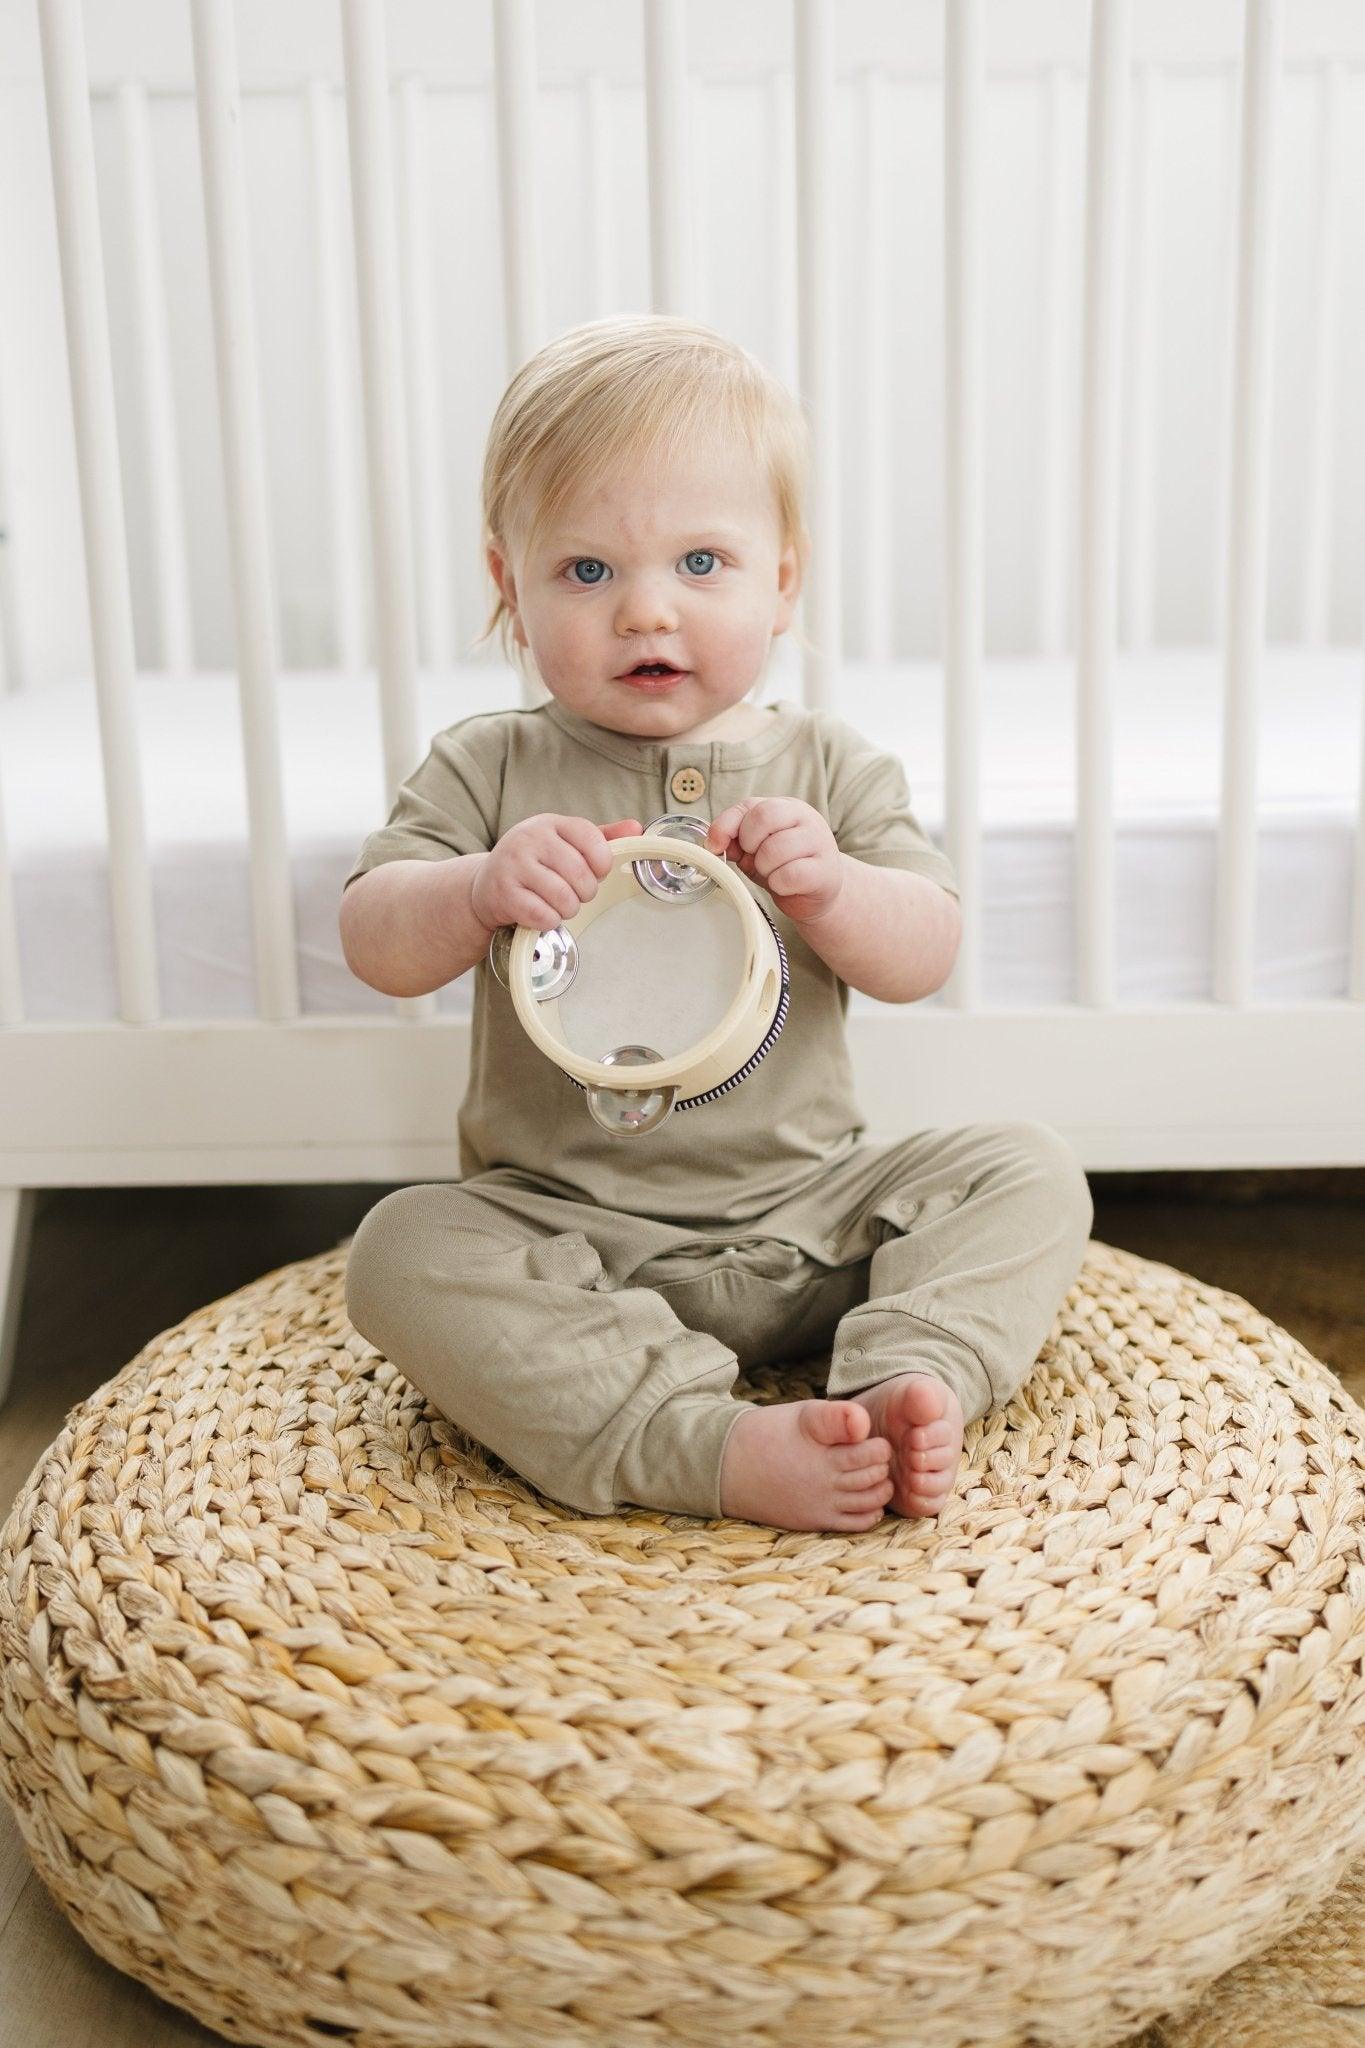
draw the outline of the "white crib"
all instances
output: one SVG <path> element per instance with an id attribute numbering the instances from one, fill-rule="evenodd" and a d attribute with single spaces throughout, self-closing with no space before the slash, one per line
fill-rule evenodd
<path id="1" fill-rule="evenodd" d="M 1039 445 L 1038 653 L 983 657 L 983 0 L 948 0 L 943 15 L 945 406 L 943 656 L 905 659 L 876 639 L 846 657 L 843 502 L 850 467 L 884 486 L 887 454 L 874 434 L 856 460 L 839 426 L 834 213 L 835 0 L 794 0 L 792 70 L 773 69 L 774 133 L 793 166 L 792 366 L 815 433 L 814 558 L 802 623 L 819 651 L 798 668 L 784 647 L 770 692 L 828 706 L 904 757 L 917 813 L 954 859 L 967 920 L 958 965 L 942 992 L 906 1010 L 853 995 L 849 1030 L 871 1137 L 988 1118 L 1039 1117 L 1063 1131 L 1088 1169 L 1365 1164 L 1365 779 L 1360 648 L 1327 645 L 1322 628 L 1326 519 L 1316 516 L 1305 558 L 1317 623 L 1297 644 L 1265 644 L 1276 111 L 1284 71 L 1283 0 L 1246 0 L 1240 63 L 1224 603 L 1220 645 L 1154 648 L 1140 630 L 1118 647 L 1120 589 L 1131 627 L 1151 605 L 1142 461 L 1119 465 L 1124 327 L 1135 419 L 1143 420 L 1141 250 L 1127 227 L 1131 108 L 1139 170 L 1150 158 L 1153 67 L 1133 64 L 1129 0 L 1092 0 L 1086 94 L 1075 654 L 1065 652 L 1056 347 Z M 0 710 L 0 1390 L 8 1380 L 34 1191 L 43 1186 L 448 1178 L 458 1172 L 454 1116 L 467 1069 L 468 985 L 391 1003 L 346 974 L 336 933 L 338 891 L 359 844 L 440 725 L 522 697 L 500 664 L 455 658 L 447 600 L 434 327 L 415 154 L 422 132 L 422 81 L 391 81 L 383 0 L 340 0 L 374 606 L 374 664 L 364 658 L 350 551 L 363 524 L 347 461 L 337 302 L 343 276 L 325 163 L 335 90 L 317 76 L 290 81 L 311 152 L 327 464 L 320 499 L 334 551 L 334 661 L 282 669 L 278 657 L 232 0 L 191 0 L 194 75 L 232 586 L 235 671 L 194 661 L 143 81 L 109 89 L 133 201 L 127 256 L 145 406 L 146 547 L 154 569 L 160 660 L 139 666 L 135 648 L 84 20 L 79 0 L 36 0 L 92 634 L 93 670 L 24 687 L 18 587 L 0 549 L 7 680 Z M 535 182 L 537 63 L 532 0 L 490 0 L 507 368 L 543 339 L 544 230 Z M 685 210 L 689 161 L 684 0 L 645 0 L 642 25 L 651 298 L 660 310 L 696 311 Z M 1324 67 L 1323 210 L 1331 221 L 1344 58 Z M 887 387 L 875 275 L 865 303 L 870 421 Z M 886 610 L 894 565 L 871 548 L 855 564 L 868 615 Z M 1315 273 L 1318 318 L 1334 315 L 1334 246 L 1325 232 Z M 881 85 L 874 65 L 859 86 L 875 172 Z M 589 137 L 602 135 L 601 82 L 588 79 Z M 1326 459 L 1317 445 L 1309 510 L 1322 514 Z"/>

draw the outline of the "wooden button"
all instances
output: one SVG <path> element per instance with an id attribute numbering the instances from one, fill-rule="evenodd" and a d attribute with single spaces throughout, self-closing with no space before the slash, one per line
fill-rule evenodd
<path id="1" fill-rule="evenodd" d="M 693 766 L 677 769 L 671 778 L 669 786 L 671 795 L 680 802 L 689 803 L 698 800 L 705 794 L 706 782 L 702 773 Z"/>

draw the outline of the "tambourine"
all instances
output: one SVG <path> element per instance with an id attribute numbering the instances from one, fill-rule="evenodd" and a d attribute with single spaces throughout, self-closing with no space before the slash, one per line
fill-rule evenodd
<path id="1" fill-rule="evenodd" d="M 584 1092 L 589 1112 L 602 1128 L 615 1134 L 643 1134 L 672 1114 L 714 1101 L 740 1084 L 767 1055 L 784 1025 L 790 1000 L 787 954 L 774 924 L 733 867 L 704 847 L 708 821 L 689 814 L 667 814 L 638 834 L 608 842 L 613 866 L 572 920 L 543 933 L 530 926 L 502 927 L 493 936 L 488 957 L 531 1041 Z M 679 838 L 690 843 L 685 859 L 676 851 Z M 635 1070 L 650 1067 L 647 1083 Z"/>

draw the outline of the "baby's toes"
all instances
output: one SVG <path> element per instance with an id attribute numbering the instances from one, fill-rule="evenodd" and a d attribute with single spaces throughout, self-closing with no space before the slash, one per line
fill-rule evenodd
<path id="1" fill-rule="evenodd" d="M 936 1497 L 950 1490 L 961 1463 L 960 1453 L 931 1452 L 920 1454 L 918 1459 L 912 1459 L 908 1480 L 911 1488 L 928 1497 Z"/>
<path id="2" fill-rule="evenodd" d="M 944 1470 L 960 1456 L 960 1451 L 949 1445 L 924 1449 L 912 1449 L 910 1457 L 911 1470 L 931 1472 Z"/>
<path id="3" fill-rule="evenodd" d="M 935 1450 L 961 1442 L 961 1432 L 944 1418 L 933 1423 L 915 1427 L 911 1432 L 911 1446 L 917 1450 Z"/>
<path id="4" fill-rule="evenodd" d="M 904 1491 L 907 1507 L 912 1514 L 936 1513 L 952 1492 L 952 1475 L 945 1473 L 932 1474 L 913 1473 Z"/>
<path id="5" fill-rule="evenodd" d="M 935 1498 L 947 1492 L 952 1485 L 956 1468 L 944 1466 L 931 1468 L 912 1467 L 903 1480 L 905 1489 L 913 1495 L 929 1498 Z"/>
<path id="6" fill-rule="evenodd" d="M 912 1462 L 910 1477 L 912 1484 L 933 1488 L 947 1484 L 951 1475 L 957 1468 L 958 1461 L 946 1458 L 936 1458 L 929 1456 L 922 1462 Z"/>
<path id="7" fill-rule="evenodd" d="M 864 1532 L 876 1527 L 884 1518 L 885 1510 L 883 1504 L 875 1501 L 869 1506 L 850 1504 L 837 1510 L 828 1520 L 832 1531 L 845 1533 Z"/>
<path id="8" fill-rule="evenodd" d="M 889 1473 L 850 1473 L 840 1480 L 836 1490 L 841 1501 L 876 1501 L 890 1498 L 894 1489 Z"/>
<path id="9" fill-rule="evenodd" d="M 870 1471 L 885 1471 L 889 1465 L 891 1449 L 888 1439 L 873 1436 L 858 1444 L 838 1448 L 832 1454 L 836 1469 L 842 1473 L 863 1475 Z"/>

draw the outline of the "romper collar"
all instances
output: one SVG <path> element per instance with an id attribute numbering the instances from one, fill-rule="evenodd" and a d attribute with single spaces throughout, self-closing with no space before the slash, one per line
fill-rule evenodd
<path id="1" fill-rule="evenodd" d="M 787 748 L 801 723 L 810 716 L 806 708 L 783 698 L 773 701 L 773 716 L 762 730 L 739 739 L 716 738 L 691 741 L 686 733 L 667 740 L 638 737 L 596 725 L 552 698 L 531 715 L 544 715 L 581 744 L 606 757 L 650 775 L 656 775 L 670 755 L 709 750 L 716 770 L 742 769 L 763 764 Z"/>

